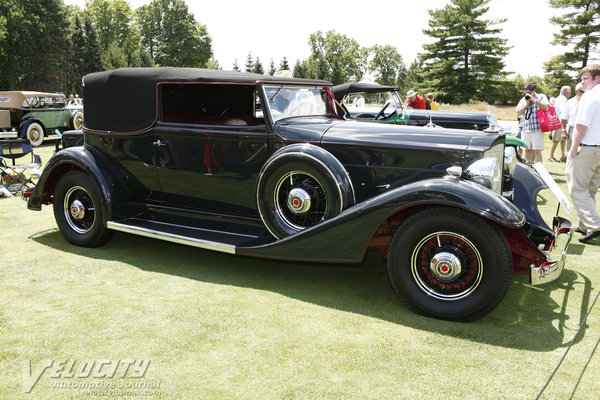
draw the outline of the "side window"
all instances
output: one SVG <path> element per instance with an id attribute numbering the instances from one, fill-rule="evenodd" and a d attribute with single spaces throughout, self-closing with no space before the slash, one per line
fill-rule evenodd
<path id="1" fill-rule="evenodd" d="M 160 103 L 161 121 L 170 122 L 192 124 L 242 126 L 264 124 L 264 120 L 255 113 L 256 103 L 255 86 L 246 85 L 194 84 L 161 84 L 160 89 L 161 96 Z"/>

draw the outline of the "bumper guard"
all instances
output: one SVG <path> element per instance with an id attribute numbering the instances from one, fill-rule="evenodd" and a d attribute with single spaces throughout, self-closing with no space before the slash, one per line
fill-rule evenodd
<path id="1" fill-rule="evenodd" d="M 539 285 L 551 282 L 558 278 L 562 272 L 566 262 L 567 249 L 571 241 L 573 233 L 572 225 L 570 221 L 561 217 L 555 216 L 553 220 L 553 229 L 555 232 L 555 237 L 553 243 L 551 244 L 547 259 L 549 260 L 536 267 L 532 264 L 530 268 L 530 281 L 532 285 Z"/>

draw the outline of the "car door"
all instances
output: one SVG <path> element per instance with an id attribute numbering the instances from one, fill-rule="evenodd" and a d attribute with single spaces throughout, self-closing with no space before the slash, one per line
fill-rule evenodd
<path id="1" fill-rule="evenodd" d="M 220 213 L 253 216 L 257 215 L 256 207 L 255 188 L 258 174 L 267 157 L 269 134 L 263 118 L 255 118 L 255 88 L 238 85 L 173 85 L 162 88 L 162 117 L 154 129 L 156 162 L 161 193 L 159 199 L 170 204 L 200 209 Z M 180 104 L 181 96 L 186 99 L 184 107 L 173 107 L 172 101 Z"/>

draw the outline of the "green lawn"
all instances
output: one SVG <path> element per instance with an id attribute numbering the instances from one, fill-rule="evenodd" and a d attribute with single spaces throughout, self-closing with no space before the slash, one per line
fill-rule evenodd
<path id="1" fill-rule="evenodd" d="M 472 323 L 454 323 L 417 316 L 400 304 L 390 287 L 383 258 L 373 250 L 359 267 L 288 263 L 237 257 L 119 233 L 106 245 L 95 250 L 68 245 L 56 228 L 51 206 L 39 212 L 28 211 L 22 199 L 0 199 L 0 399 L 104 399 L 108 398 L 169 399 L 534 399 L 563 355 L 598 291 L 600 280 L 600 246 L 582 245 L 574 238 L 569 250 L 568 266 L 559 280 L 542 287 L 529 286 L 525 277 L 516 275 L 505 300 L 489 316 Z M 598 399 L 600 391 L 598 346 L 600 342 L 600 303 L 596 305 L 564 363 L 542 397 L 546 399 Z M 556 203 L 549 191 L 544 191 L 542 214 L 548 219 L 556 211 Z M 564 163 L 545 163 L 565 192 Z M 150 362 L 141 378 L 125 368 L 133 361 Z M 49 141 L 36 150 L 47 160 L 52 153 L 54 143 Z M 91 386 L 112 386 L 114 393 L 102 388 L 87 392 Z M 113 366 L 118 368 L 113 376 L 101 376 Z M 84 374 L 91 362 L 102 367 Z M 568 217 L 577 222 L 574 210 Z M 44 362 L 54 363 L 43 371 Z M 138 389 L 122 389 L 123 385 Z"/>

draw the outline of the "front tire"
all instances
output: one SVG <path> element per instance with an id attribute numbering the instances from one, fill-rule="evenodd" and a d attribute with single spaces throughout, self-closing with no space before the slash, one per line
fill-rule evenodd
<path id="1" fill-rule="evenodd" d="M 26 131 L 25 136 L 30 142 L 32 146 L 36 147 L 42 144 L 44 139 L 44 129 L 42 125 L 36 122 L 31 122 L 27 127 Z"/>
<path id="2" fill-rule="evenodd" d="M 417 313 L 447 320 L 470 321 L 483 317 L 497 307 L 507 292 L 512 276 L 512 254 L 506 239 L 498 227 L 475 215 L 462 210 L 449 208 L 435 208 L 420 212 L 410 217 L 398 227 L 390 244 L 388 256 L 388 272 L 392 286 L 401 301 Z"/>
<path id="3" fill-rule="evenodd" d="M 56 222 L 63 236 L 72 244 L 88 247 L 96 247 L 102 245 L 112 236 L 112 232 L 104 226 L 105 212 L 102 202 L 102 196 L 96 184 L 91 177 L 80 171 L 69 171 L 61 177 L 56 186 L 53 199 L 53 206 Z"/>

